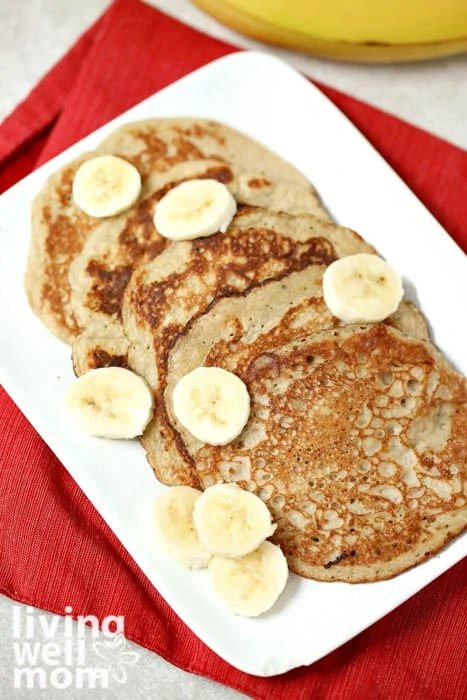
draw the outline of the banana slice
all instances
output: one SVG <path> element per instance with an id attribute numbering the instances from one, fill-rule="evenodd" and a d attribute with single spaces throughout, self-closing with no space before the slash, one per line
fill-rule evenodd
<path id="1" fill-rule="evenodd" d="M 97 437 L 131 439 L 141 434 L 152 417 L 154 408 L 154 396 L 148 384 L 139 376 L 129 370 L 117 366 L 92 370 L 81 376 L 71 385 L 66 398 L 66 406 L 71 416 L 83 431 Z"/>
<path id="2" fill-rule="evenodd" d="M 207 568 L 212 556 L 201 544 L 194 525 L 193 516 L 194 507 L 202 492 L 187 486 L 174 486 L 157 498 L 154 508 L 154 518 L 158 540 L 165 552 L 172 558 L 186 567 L 193 569 Z"/>
<path id="3" fill-rule="evenodd" d="M 242 556 L 255 550 L 263 541 L 274 533 L 276 525 L 272 524 L 270 512 L 264 502 L 258 497 L 252 493 L 244 490 L 235 484 L 218 484 L 207 488 L 196 502 L 194 509 L 193 518 L 200 541 L 207 550 L 213 553 L 230 557 Z"/>
<path id="4" fill-rule="evenodd" d="M 127 210 L 136 203 L 141 191 L 141 177 L 137 169 L 124 159 L 110 155 L 104 155 L 85 161 L 78 169 L 74 177 L 72 190 L 74 200 L 77 206 L 90 216 L 98 218 L 113 216 Z"/>
<path id="5" fill-rule="evenodd" d="M 237 206 L 234 198 L 225 185 L 213 179 L 194 179 L 182 183 L 170 190 L 157 204 L 154 217 L 154 223 L 157 230 L 162 236 L 174 240 L 187 240 L 209 236 L 217 232 L 225 232 L 235 214 Z"/>
<path id="6" fill-rule="evenodd" d="M 248 617 L 257 616 L 271 608 L 285 588 L 288 575 L 288 570 L 286 558 L 278 546 L 266 541 L 259 546 L 256 550 L 242 557 L 235 559 L 217 556 L 213 557 L 208 569 L 212 585 L 215 592 L 228 606 L 236 614 Z"/>
<path id="7" fill-rule="evenodd" d="M 239 377 L 221 368 L 215 367 L 198 367 L 187 374 L 178 382 L 173 391 L 173 408 L 175 416 L 184 427 L 195 437 L 200 441 L 213 445 L 224 445 L 230 442 L 240 434 L 248 420 L 250 409 L 250 398 L 245 384 Z"/>
<path id="8" fill-rule="evenodd" d="M 364 253 L 345 257 L 333 262 L 326 270 L 323 276 L 323 292 L 325 302 L 332 314 L 346 323 L 378 322 L 383 320 L 396 311 L 404 293 L 401 277 L 390 265 L 378 256 Z"/>

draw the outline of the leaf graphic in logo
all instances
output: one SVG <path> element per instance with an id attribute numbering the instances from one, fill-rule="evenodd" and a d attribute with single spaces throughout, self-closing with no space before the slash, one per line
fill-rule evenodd
<path id="1" fill-rule="evenodd" d="M 127 679 L 127 675 L 125 667 L 121 664 L 112 667 L 112 675 L 113 677 L 118 683 L 123 684 L 125 683 Z"/>
<path id="2" fill-rule="evenodd" d="M 124 652 L 120 655 L 120 657 L 121 663 L 131 665 L 135 664 L 139 659 L 140 658 L 140 654 L 136 652 L 128 651 Z"/>
<path id="3" fill-rule="evenodd" d="M 110 661 L 114 659 L 114 654 L 108 640 L 99 641 L 101 640 L 95 640 L 92 644 L 92 648 L 98 656 L 107 661 Z"/>
<path id="4" fill-rule="evenodd" d="M 122 634 L 118 633 L 112 639 L 98 640 L 94 641 L 92 646 L 97 655 L 106 661 L 106 666 L 108 671 L 117 682 L 121 684 L 125 683 L 127 679 L 126 665 L 133 665 L 139 660 L 140 656 L 137 652 L 129 651 L 125 651 L 126 640 Z"/>
<path id="5" fill-rule="evenodd" d="M 113 650 L 115 654 L 118 654 L 121 649 L 122 651 L 126 643 L 124 636 L 120 633 L 117 633 L 112 639 L 108 640 L 109 647 Z"/>

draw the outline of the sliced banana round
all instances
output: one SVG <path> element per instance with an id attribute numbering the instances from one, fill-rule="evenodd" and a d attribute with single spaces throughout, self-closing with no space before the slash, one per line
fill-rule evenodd
<path id="1" fill-rule="evenodd" d="M 152 417 L 154 409 L 154 394 L 144 379 L 129 370 L 118 367 L 109 367 L 91 370 L 79 378 L 71 385 L 66 398 L 66 406 L 71 416 L 83 431 L 97 437 L 117 439 L 129 439 L 141 435 Z"/>
<path id="2" fill-rule="evenodd" d="M 127 210 L 135 204 L 140 194 L 142 185 L 140 174 L 136 168 L 124 159 L 110 155 L 103 155 L 88 160 L 81 164 L 74 177 L 72 189 L 74 200 L 77 206 L 90 216 L 100 218 L 113 216 Z"/>
<path id="3" fill-rule="evenodd" d="M 170 488 L 156 499 L 154 506 L 154 519 L 158 541 L 165 552 L 174 560 L 191 569 L 207 568 L 212 556 L 201 544 L 193 520 L 193 512 L 196 502 L 203 493 L 189 486 L 176 486 Z"/>
<path id="4" fill-rule="evenodd" d="M 157 230 L 162 236 L 174 240 L 189 240 L 209 236 L 217 232 L 225 232 L 235 214 L 237 206 L 235 199 L 225 185 L 213 179 L 194 179 L 182 183 L 170 190 L 158 203 L 155 210 L 154 223 Z"/>
<path id="5" fill-rule="evenodd" d="M 271 608 L 285 588 L 288 575 L 288 570 L 286 558 L 278 546 L 266 541 L 251 553 L 236 559 L 214 556 L 208 569 L 212 585 L 215 592 L 227 605 L 236 614 L 248 617 L 258 616 Z"/>
<path id="6" fill-rule="evenodd" d="M 245 383 L 237 376 L 221 368 L 215 367 L 198 367 L 190 372 L 181 379 L 174 388 L 172 397 L 174 414 L 178 420 L 194 437 L 203 442 L 213 445 L 224 445 L 230 442 L 239 435 L 248 421 L 250 410 L 250 398 Z"/>
<path id="7" fill-rule="evenodd" d="M 236 484 L 217 484 L 206 489 L 195 505 L 193 517 L 199 538 L 204 547 L 212 553 L 231 557 L 243 556 L 255 550 L 263 541 L 274 533 L 276 526 L 272 523 L 270 513 L 264 502 L 258 497 L 252 493 L 242 489 Z"/>
<path id="8" fill-rule="evenodd" d="M 346 323 L 353 323 L 376 322 L 382 321 L 396 311 L 404 293 L 401 277 L 388 263 L 376 255 L 362 253 L 344 257 L 332 263 L 326 270 L 323 276 L 323 292 L 325 303 L 333 315 Z"/>

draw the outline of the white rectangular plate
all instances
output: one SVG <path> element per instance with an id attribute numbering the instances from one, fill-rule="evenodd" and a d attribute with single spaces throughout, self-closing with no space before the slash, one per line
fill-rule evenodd
<path id="1" fill-rule="evenodd" d="M 118 125 L 131 121 L 164 116 L 200 116 L 222 121 L 256 138 L 301 169 L 315 185 L 336 220 L 357 230 L 383 254 L 405 277 L 410 298 L 416 299 L 429 319 L 437 343 L 460 369 L 467 372 L 465 312 L 467 308 L 467 265 L 463 253 L 393 171 L 349 121 L 307 80 L 276 58 L 254 51 L 223 58 L 193 73 L 128 111 L 33 173 L 0 198 L 0 233 L 3 264 L 0 285 L 2 343 L 0 347 L 0 381 L 73 477 L 156 588 L 190 628 L 213 650 L 239 670 L 266 677 L 315 661 L 365 629 L 456 563 L 467 553 L 467 535 L 460 537 L 429 561 L 389 581 L 357 585 L 313 582 L 291 575 L 285 592 L 271 612 L 255 620 L 233 616 L 212 596 L 206 572 L 188 572 L 158 552 L 146 526 L 154 497 L 165 489 L 154 478 L 138 442 L 112 442 L 84 436 L 69 423 L 63 409 L 64 395 L 73 378 L 69 349 L 53 337 L 34 316 L 27 305 L 22 283 L 29 240 L 29 204 L 48 176 L 71 159 L 92 148 Z"/>

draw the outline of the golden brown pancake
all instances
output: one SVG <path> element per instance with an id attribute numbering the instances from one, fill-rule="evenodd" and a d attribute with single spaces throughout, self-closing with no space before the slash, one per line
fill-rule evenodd
<path id="1" fill-rule="evenodd" d="M 203 488 L 219 482 L 234 482 L 263 498 L 278 525 L 272 540 L 280 544 L 291 570 L 303 576 L 324 581 L 368 582 L 390 578 L 432 556 L 467 527 L 467 383 L 430 342 L 412 339 L 385 324 L 369 326 L 347 326 L 304 337 L 278 349 L 255 356 L 239 374 L 247 384 L 251 400 L 251 417 L 240 436 L 224 447 L 204 446 L 195 455 L 196 468 Z"/>
<path id="2" fill-rule="evenodd" d="M 324 301 L 322 287 L 322 277 L 326 267 L 318 265 L 313 265 L 278 280 L 268 280 L 241 293 L 215 299 L 205 313 L 191 320 L 180 334 L 169 354 L 166 384 L 163 407 L 170 427 L 173 431 L 178 452 L 177 458 L 171 456 L 173 468 L 179 462 L 183 462 L 187 470 L 195 471 L 194 457 L 202 445 L 177 420 L 173 411 L 172 394 L 175 386 L 185 374 L 200 366 L 215 366 L 237 373 L 243 374 L 252 357 L 274 351 L 279 347 L 305 335 L 310 335 L 326 329 L 345 325 L 331 314 Z M 415 338 L 429 339 L 427 324 L 420 311 L 411 302 L 402 302 L 396 312 L 387 319 L 386 323 Z"/>
<path id="3" fill-rule="evenodd" d="M 375 252 L 356 232 L 321 221 L 310 215 L 294 216 L 247 207 L 236 216 L 227 231 L 202 239 L 175 243 L 150 263 L 141 266 L 134 272 L 125 294 L 123 309 L 124 331 L 130 342 L 129 365 L 135 372 L 146 378 L 156 394 L 156 414 L 141 439 L 149 461 L 160 481 L 167 484 L 197 484 L 193 471 L 180 458 L 175 443 L 175 437 L 167 424 L 163 405 L 168 355 L 177 336 L 194 316 L 205 311 L 214 298 L 244 290 L 269 278 L 286 275 L 313 264 L 326 265 L 339 257 L 359 252 Z"/>
<path id="4" fill-rule="evenodd" d="M 237 178 L 231 167 L 212 160 L 182 162 L 164 173 L 153 173 L 147 178 L 145 195 L 135 207 L 123 215 L 110 218 L 90 233 L 82 250 L 70 266 L 69 277 L 71 292 L 71 304 L 76 321 L 81 330 L 73 344 L 73 362 L 75 373 L 80 375 L 92 369 L 108 366 L 126 366 L 128 345 L 121 324 L 121 308 L 125 289 L 133 271 L 139 266 L 155 258 L 169 245 L 170 241 L 159 234 L 154 225 L 155 208 L 162 197 L 175 186 L 189 179 L 214 179 L 226 185 L 239 202 L 265 205 L 272 209 L 276 207 L 312 213 L 316 211 L 316 200 L 309 189 L 297 184 L 280 181 L 274 183 L 250 176 Z"/>
<path id="5" fill-rule="evenodd" d="M 166 484 L 208 485 L 229 480 L 257 493 L 267 503 L 279 526 L 274 538 L 281 544 L 292 570 L 308 578 L 354 582 L 387 579 L 434 554 L 467 526 L 467 433 L 466 378 L 459 376 L 430 342 L 423 315 L 406 301 L 384 324 L 344 327 L 324 306 L 320 282 L 324 266 L 341 256 L 375 250 L 349 229 L 333 226 L 313 187 L 296 168 L 250 138 L 222 124 L 202 119 L 153 119 L 124 126 L 112 133 L 94 152 L 85 154 L 53 175 L 35 199 L 32 211 L 32 237 L 24 282 L 32 309 L 59 338 L 73 345 L 73 359 L 77 373 L 110 365 L 129 366 L 147 379 L 156 393 L 156 415 L 141 440 L 157 477 Z M 177 379 L 199 364 L 223 366 L 244 378 L 252 398 L 252 414 L 241 436 L 225 448 L 198 444 L 175 422 L 170 396 Z M 200 240 L 170 244 L 153 227 L 154 207 L 162 195 L 177 183 L 194 176 L 216 178 L 228 186 L 239 203 L 239 211 L 227 233 Z M 90 218 L 75 206 L 72 196 L 73 178 L 81 162 L 107 152 L 130 161 L 142 174 L 143 188 L 137 205 L 123 214 L 106 220 Z"/>
<path id="6" fill-rule="evenodd" d="M 124 158 L 136 166 L 143 178 L 143 199 L 145 181 L 152 172 L 164 172 L 178 163 L 207 158 L 229 166 L 238 174 L 249 172 L 269 181 L 283 180 L 308 189 L 323 217 L 328 217 L 311 185 L 296 168 L 252 139 L 222 124 L 203 119 L 175 118 L 152 120 L 125 125 L 109 136 L 94 152 L 83 155 L 54 174 L 46 183 L 33 202 L 31 223 L 32 233 L 25 280 L 25 286 L 30 306 L 48 328 L 62 340 L 70 344 L 79 333 L 80 329 L 72 310 L 68 277 L 70 266 L 82 249 L 90 233 L 101 224 L 102 220 L 89 217 L 75 205 L 72 195 L 73 178 L 80 164 L 90 158 L 103 153 L 110 153 Z"/>

